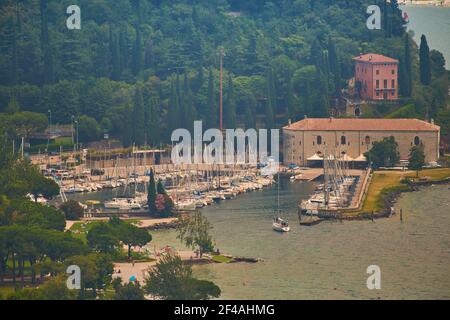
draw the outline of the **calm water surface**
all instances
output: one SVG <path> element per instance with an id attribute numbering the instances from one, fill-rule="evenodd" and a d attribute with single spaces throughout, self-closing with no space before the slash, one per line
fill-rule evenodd
<path id="1" fill-rule="evenodd" d="M 263 258 L 264 262 L 253 264 L 217 264 L 195 267 L 195 272 L 198 277 L 214 281 L 222 288 L 222 299 L 378 299 L 418 299 L 450 298 L 450 191 L 447 186 L 430 187 L 421 191 L 404 195 L 398 203 L 398 208 L 403 207 L 404 223 L 400 224 L 399 217 L 371 222 L 328 222 L 309 228 L 299 226 L 296 210 L 296 202 L 308 196 L 313 190 L 313 183 L 291 183 L 287 181 L 282 183 L 281 203 L 291 222 L 292 230 L 289 234 L 279 234 L 272 231 L 271 221 L 276 201 L 276 188 L 247 194 L 202 211 L 214 226 L 214 236 L 221 251 L 235 255 Z M 382 290 L 370 291 L 366 288 L 367 267 L 374 264 L 380 266 L 382 274 Z M 181 249 L 174 231 L 152 232 L 155 245 L 170 244 Z"/>

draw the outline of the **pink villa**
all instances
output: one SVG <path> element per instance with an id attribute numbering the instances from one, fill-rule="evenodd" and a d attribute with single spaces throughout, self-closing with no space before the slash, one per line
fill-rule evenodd
<path id="1" fill-rule="evenodd" d="M 355 61 L 355 83 L 362 99 L 371 100 L 398 100 L 398 65 L 399 61 L 395 59 L 378 54 L 369 53 L 367 54 L 358 56 L 352 59 Z"/>

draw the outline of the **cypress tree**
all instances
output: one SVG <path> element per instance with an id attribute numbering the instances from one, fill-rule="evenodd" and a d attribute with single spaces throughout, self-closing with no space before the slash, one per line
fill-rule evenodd
<path id="1" fill-rule="evenodd" d="M 111 54 L 112 58 L 112 71 L 111 78 L 116 81 L 119 81 L 121 77 L 121 72 L 120 51 L 120 47 L 117 38 L 111 33 L 111 46 L 112 50 Z"/>
<path id="2" fill-rule="evenodd" d="M 275 110 L 276 112 L 277 108 L 277 94 L 275 86 L 275 81 L 273 72 L 272 68 L 269 68 L 268 72 L 267 79 L 268 100 L 270 100 L 270 104 L 274 111 Z"/>
<path id="3" fill-rule="evenodd" d="M 13 49 L 11 63 L 11 74 L 12 84 L 15 85 L 18 83 L 18 59 L 17 38 L 17 22 L 15 22 L 13 26 L 12 47 Z"/>
<path id="4" fill-rule="evenodd" d="M 166 122 L 168 125 L 169 132 L 168 133 L 169 138 L 171 134 L 175 129 L 179 128 L 180 120 L 179 122 L 180 115 L 180 111 L 178 102 L 179 100 L 177 94 L 177 93 L 174 82 L 172 80 L 171 87 L 171 94 L 169 99 L 169 103 L 167 117 Z"/>
<path id="5" fill-rule="evenodd" d="M 208 87 L 207 98 L 207 104 L 208 108 L 207 112 L 209 113 L 208 118 L 208 125 L 207 129 L 213 128 L 217 128 L 218 124 L 217 106 L 215 101 L 214 80 L 213 72 L 212 68 L 210 68 L 209 73 Z"/>
<path id="6" fill-rule="evenodd" d="M 410 40 L 408 34 L 405 34 L 404 39 L 404 50 L 402 58 L 400 60 L 400 75 L 399 79 L 400 91 L 403 97 L 410 97 L 412 94 L 412 70 L 411 57 Z"/>
<path id="7" fill-rule="evenodd" d="M 329 104 L 329 99 L 327 87 L 326 79 L 322 72 L 317 68 L 316 75 L 315 84 L 317 91 L 314 101 L 313 106 L 312 115 L 319 118 L 328 116 Z"/>
<path id="8" fill-rule="evenodd" d="M 124 119 L 122 131 L 122 143 L 125 147 L 130 147 L 133 141 L 133 109 L 130 107 L 126 107 L 124 111 Z"/>
<path id="9" fill-rule="evenodd" d="M 312 112 L 312 94 L 310 82 L 307 80 L 305 84 L 305 90 L 303 96 L 303 107 L 304 115 L 310 116 Z"/>
<path id="10" fill-rule="evenodd" d="M 191 93 L 189 81 L 187 72 L 184 73 L 183 88 L 183 110 L 185 125 L 186 123 L 186 128 L 191 132 L 193 132 L 193 124 L 195 117 L 196 119 L 196 114 L 192 99 L 192 93 Z"/>
<path id="11" fill-rule="evenodd" d="M 200 65 L 199 69 L 198 70 L 193 89 L 196 92 L 198 92 L 203 85 L 204 81 L 204 75 L 203 66 Z"/>
<path id="12" fill-rule="evenodd" d="M 228 82 L 228 86 L 225 104 L 225 122 L 226 128 L 233 129 L 236 127 L 236 103 L 234 95 L 234 89 L 233 84 L 232 77 L 230 74 Z"/>
<path id="13" fill-rule="evenodd" d="M 269 68 L 267 78 L 267 101 L 265 105 L 265 119 L 266 129 L 270 129 L 274 128 L 274 110 L 277 110 L 276 103 L 276 92 L 273 72 L 272 68 Z"/>
<path id="14" fill-rule="evenodd" d="M 149 210 L 150 215 L 155 215 L 157 211 L 156 208 L 155 202 L 157 193 L 155 180 L 154 173 L 153 169 L 151 169 L 150 174 L 148 186 L 147 202 Z"/>
<path id="15" fill-rule="evenodd" d="M 245 128 L 248 129 L 252 128 L 256 128 L 256 123 L 254 118 L 253 111 L 250 105 L 247 105 L 245 111 Z"/>
<path id="16" fill-rule="evenodd" d="M 333 75 L 334 91 L 335 96 L 340 96 L 341 94 L 341 69 L 339 60 L 336 49 L 335 44 L 332 38 L 330 36 L 328 43 L 328 54 L 330 70 Z"/>
<path id="17" fill-rule="evenodd" d="M 135 93 L 133 113 L 133 137 L 134 143 L 138 146 L 144 145 L 145 141 L 145 116 L 143 98 L 141 89 L 137 88 Z"/>
<path id="18" fill-rule="evenodd" d="M 147 140 L 150 145 L 156 146 L 160 139 L 160 131 L 159 133 L 160 128 L 159 105 L 159 100 L 157 95 L 152 95 L 149 100 L 148 114 L 147 129 Z"/>
<path id="19" fill-rule="evenodd" d="M 296 120 L 298 117 L 298 111 L 295 105 L 295 101 L 293 83 L 292 77 L 290 77 L 288 81 L 287 94 L 286 103 L 287 101 L 287 114 L 288 118 L 292 120 Z"/>
<path id="20" fill-rule="evenodd" d="M 154 57 L 153 42 L 150 38 L 148 39 L 147 40 L 145 46 L 144 61 L 144 65 L 146 69 L 153 68 L 154 66 Z"/>
<path id="21" fill-rule="evenodd" d="M 139 29 L 140 28 L 136 26 L 136 37 L 133 49 L 132 64 L 132 70 L 134 75 L 138 74 L 142 68 L 142 47 L 141 34 Z"/>
<path id="22" fill-rule="evenodd" d="M 122 28 L 120 31 L 119 40 L 118 44 L 119 52 L 120 70 L 123 71 L 127 69 L 128 67 L 128 57 L 129 51 L 128 42 L 128 38 L 126 29 Z"/>
<path id="23" fill-rule="evenodd" d="M 422 84 L 425 85 L 429 85 L 431 82 L 431 78 L 430 57 L 430 52 L 425 35 L 421 35 L 420 52 L 420 79 Z"/>

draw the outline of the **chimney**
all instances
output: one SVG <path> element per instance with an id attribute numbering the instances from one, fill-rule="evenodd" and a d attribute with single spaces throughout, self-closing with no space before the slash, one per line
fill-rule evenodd
<path id="1" fill-rule="evenodd" d="M 291 119 L 288 119 L 288 125 L 291 125 L 292 122 Z"/>
<path id="2" fill-rule="evenodd" d="M 434 120 L 435 119 L 431 118 L 430 122 L 433 126 L 435 124 L 434 121 Z"/>
<path id="3" fill-rule="evenodd" d="M 308 118 L 307 115 L 304 115 L 304 119 L 307 119 Z"/>

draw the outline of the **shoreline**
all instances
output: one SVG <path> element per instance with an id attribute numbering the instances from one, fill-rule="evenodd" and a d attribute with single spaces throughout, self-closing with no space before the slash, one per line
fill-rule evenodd
<path id="1" fill-rule="evenodd" d="M 389 218 L 397 214 L 395 210 L 391 212 L 391 208 L 394 208 L 399 198 L 402 194 L 420 191 L 420 187 L 427 187 L 435 185 L 445 185 L 450 184 L 450 178 L 442 180 L 430 181 L 409 182 L 403 185 L 408 188 L 399 188 L 396 190 L 390 191 L 385 194 L 382 200 L 384 201 L 384 208 L 380 211 L 372 213 L 366 212 L 361 213 L 355 216 L 348 215 L 344 215 L 341 220 L 352 221 L 356 221 L 371 220 L 385 218 Z"/>

